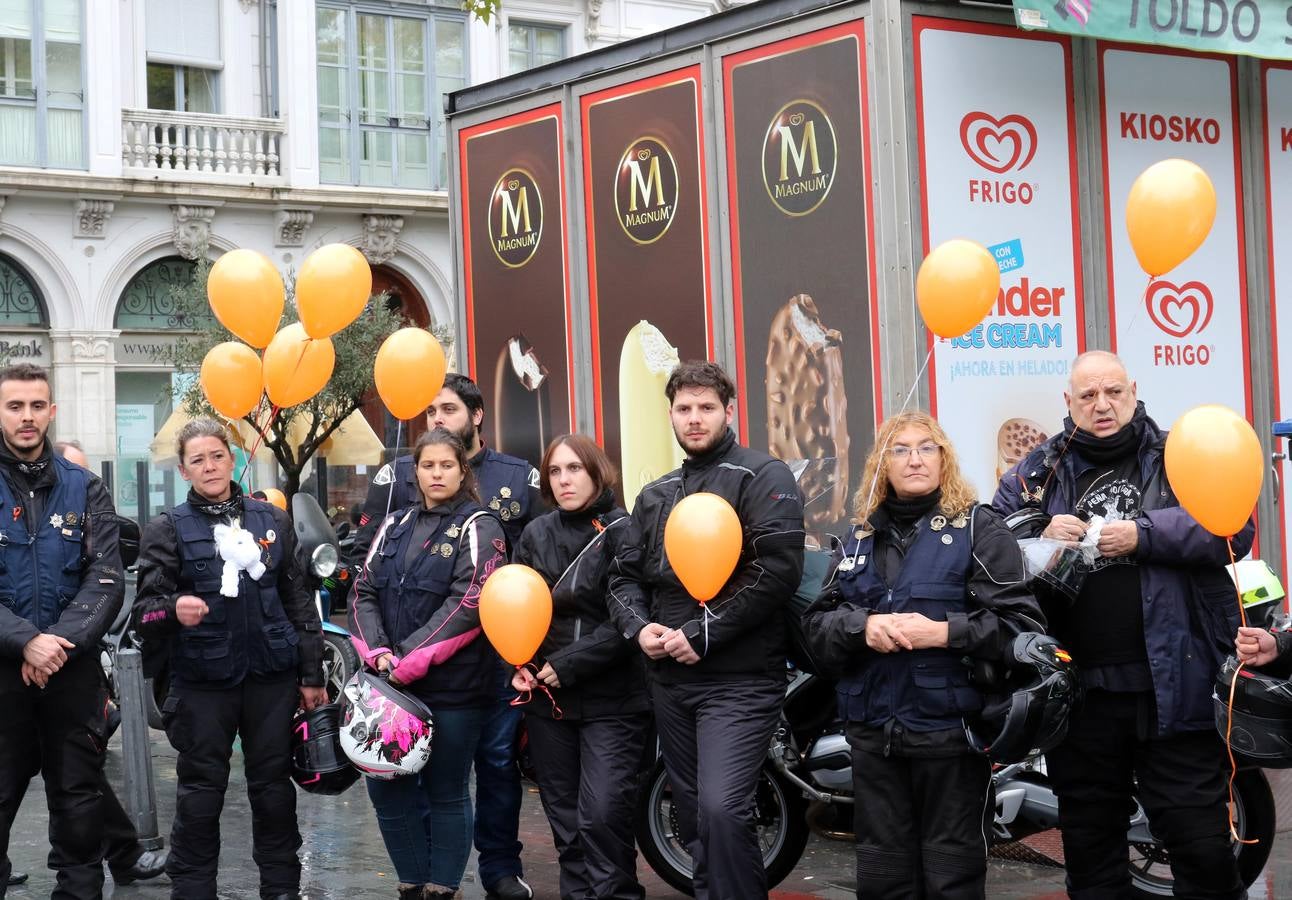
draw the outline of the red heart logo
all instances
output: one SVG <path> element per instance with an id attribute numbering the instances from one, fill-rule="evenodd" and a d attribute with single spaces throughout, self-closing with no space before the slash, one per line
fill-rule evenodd
<path id="1" fill-rule="evenodd" d="M 1013 114 L 997 119 L 984 111 L 972 111 L 963 117 L 960 127 L 960 137 L 965 150 L 974 161 L 984 168 L 998 174 L 1003 174 L 1015 168 L 1021 171 L 1029 165 L 1035 154 L 1037 146 L 1037 133 L 1031 121 L 1022 115 Z"/>
<path id="2" fill-rule="evenodd" d="M 1157 280 L 1150 285 L 1144 297 L 1148 312 L 1155 325 L 1163 332 L 1177 338 L 1183 338 L 1192 333 L 1200 333 L 1206 328 L 1212 316 L 1214 305 L 1212 293 L 1206 285 L 1198 281 L 1191 281 L 1179 286 L 1164 280 Z"/>

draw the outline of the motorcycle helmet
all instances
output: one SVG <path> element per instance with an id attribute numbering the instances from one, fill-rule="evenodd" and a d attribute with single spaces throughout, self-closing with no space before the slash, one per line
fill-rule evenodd
<path id="1" fill-rule="evenodd" d="M 1233 566 L 1225 567 L 1238 586 L 1248 623 L 1255 627 L 1268 627 L 1281 606 L 1280 602 L 1286 595 L 1280 580 L 1265 561 L 1256 559 L 1240 560 Z"/>
<path id="2" fill-rule="evenodd" d="M 383 678 L 361 669 L 343 686 L 341 702 L 340 745 L 347 758 L 365 775 L 382 780 L 418 773 L 430 759 L 433 726 L 431 712 L 420 701 L 400 691 Z"/>
<path id="3" fill-rule="evenodd" d="M 1231 656 L 1225 660 L 1216 679 L 1213 701 L 1217 729 L 1233 751 L 1267 768 L 1292 768 L 1292 682 L 1244 667 L 1240 669 L 1235 657 Z M 1229 706 L 1231 684 L 1233 684 L 1233 705 L 1231 722 Z"/>
<path id="4" fill-rule="evenodd" d="M 1068 606 L 1076 600 L 1089 569 L 1079 549 L 1071 543 L 1053 540 L 1041 536 L 1052 518 L 1036 507 L 1024 507 L 1006 517 L 1005 524 L 1013 533 L 1023 553 L 1026 575 L 1033 593 L 1041 600 L 1056 599 Z"/>
<path id="5" fill-rule="evenodd" d="M 344 754 L 340 742 L 340 727 L 341 711 L 339 702 L 318 706 L 312 711 L 299 713 L 293 721 L 292 778 L 303 791 L 323 795 L 335 795 L 344 792 L 358 780 L 359 773 Z"/>
<path id="6" fill-rule="evenodd" d="M 1044 752 L 1059 744 L 1066 735 L 1069 715 L 1078 696 L 1079 686 L 1076 669 L 1069 654 L 1051 636 L 1030 632 L 1018 634 L 1005 653 L 1004 663 L 1008 670 L 1004 682 L 1004 694 L 988 698 L 981 713 L 965 721 L 966 734 L 972 748 L 1000 764 L 1019 762 L 1035 750 Z"/>

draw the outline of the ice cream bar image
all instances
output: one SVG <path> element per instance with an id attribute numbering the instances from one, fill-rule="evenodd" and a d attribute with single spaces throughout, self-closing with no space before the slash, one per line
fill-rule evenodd
<path id="1" fill-rule="evenodd" d="M 1012 467 L 1024 458 L 1036 447 L 1046 440 L 1047 436 L 1039 424 L 1029 419 L 1016 417 L 1008 419 L 999 427 L 997 446 L 997 468 L 996 475 L 998 480 Z"/>
<path id="2" fill-rule="evenodd" d="M 849 438 L 843 368 L 841 333 L 823 325 L 815 303 L 809 295 L 799 294 L 789 299 L 774 316 L 768 338 L 766 365 L 768 452 L 787 462 L 806 460 L 798 482 L 805 502 L 805 522 L 808 528 L 828 528 L 844 517 L 849 479 Z"/>
<path id="3" fill-rule="evenodd" d="M 494 446 L 498 451 L 522 458 L 537 466 L 540 462 L 547 443 L 554 436 L 551 432 L 548 370 L 542 363 L 533 347 L 522 333 L 509 338 L 499 353 L 495 368 L 492 432 Z"/>
<path id="4" fill-rule="evenodd" d="M 665 387 L 670 374 L 679 362 L 678 351 L 653 324 L 643 320 L 628 331 L 621 351 L 619 373 L 619 400 L 622 478 L 625 506 L 629 511 L 643 486 L 682 465 L 684 454 L 673 433 Z"/>

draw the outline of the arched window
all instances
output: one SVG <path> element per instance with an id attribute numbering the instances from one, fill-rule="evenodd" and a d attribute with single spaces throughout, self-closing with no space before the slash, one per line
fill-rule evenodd
<path id="1" fill-rule="evenodd" d="M 27 327 L 44 328 L 48 326 L 48 318 L 43 299 L 34 282 L 20 265 L 10 257 L 0 254 L 0 328 Z"/>
<path id="2" fill-rule="evenodd" d="M 195 263 L 177 256 L 160 259 L 147 265 L 132 278 L 124 290 L 118 303 L 114 326 L 121 330 L 144 329 L 191 329 L 195 324 L 179 313 L 175 293 L 191 283 Z"/>

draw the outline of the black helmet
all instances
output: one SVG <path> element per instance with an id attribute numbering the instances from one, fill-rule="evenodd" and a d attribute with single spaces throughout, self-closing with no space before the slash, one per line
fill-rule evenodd
<path id="1" fill-rule="evenodd" d="M 971 747 L 997 763 L 1006 764 L 1020 761 L 1034 750 L 1047 751 L 1061 742 L 1066 734 L 1069 714 L 1079 694 L 1079 683 L 1075 667 L 1068 653 L 1050 636 L 1032 632 L 1018 634 L 1005 653 L 1004 663 L 1008 670 L 1004 684 L 1005 693 L 989 699 L 978 715 L 965 721 L 965 729 Z"/>
<path id="2" fill-rule="evenodd" d="M 301 789 L 311 793 L 333 795 L 342 793 L 358 780 L 359 773 L 343 753 L 339 740 L 340 726 L 340 703 L 320 705 L 310 712 L 301 712 L 294 718 L 293 726 L 292 778 Z"/>
<path id="3" fill-rule="evenodd" d="M 1217 729 L 1233 751 L 1267 768 L 1292 768 L 1292 682 L 1265 674 L 1260 671 L 1239 666 L 1235 658 L 1231 656 L 1225 660 L 1216 679 L 1213 701 Z M 1239 673 L 1233 691 L 1232 723 L 1230 717 L 1229 702 L 1231 685 L 1235 680 L 1235 673 Z"/>

